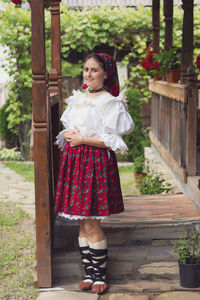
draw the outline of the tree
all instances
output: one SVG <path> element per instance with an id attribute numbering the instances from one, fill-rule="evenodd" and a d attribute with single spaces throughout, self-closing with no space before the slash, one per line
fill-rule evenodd
<path id="1" fill-rule="evenodd" d="M 28 151 L 30 126 L 31 122 L 31 114 L 32 110 L 31 105 L 31 89 L 32 83 L 31 64 L 30 47 L 31 43 L 30 12 L 15 8 L 13 5 L 9 5 L 1 17 L 0 36 L 0 42 L 6 46 L 5 51 L 7 54 L 7 60 L 4 66 L 10 77 L 9 85 L 8 102 L 6 110 L 8 114 L 8 128 L 18 137 L 20 149 L 23 155 L 26 156 Z"/>

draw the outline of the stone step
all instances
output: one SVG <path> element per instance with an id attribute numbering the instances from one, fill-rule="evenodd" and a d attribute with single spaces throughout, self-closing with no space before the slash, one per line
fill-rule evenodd
<path id="1" fill-rule="evenodd" d="M 180 238 L 181 234 L 186 231 L 191 232 L 193 228 L 198 228 L 199 224 L 199 221 L 192 221 L 188 222 L 170 223 L 156 224 L 150 224 L 146 223 L 142 224 L 135 224 L 137 223 L 127 224 L 103 223 L 102 226 L 107 238 L 108 246 L 124 246 L 135 245 L 135 243 L 143 243 L 154 244 L 171 245 L 172 242 Z M 79 226 L 77 222 L 66 221 L 64 222 L 60 220 L 56 222 L 54 233 L 54 249 L 60 249 L 71 250 L 77 248 L 77 241 Z"/>
<path id="2" fill-rule="evenodd" d="M 191 233 L 193 228 L 197 229 L 199 225 L 199 220 L 187 221 L 178 221 L 169 223 L 147 222 L 142 223 L 132 222 L 120 222 L 113 219 L 111 221 L 102 221 L 102 226 L 107 238 L 108 244 L 108 260 L 107 275 L 109 280 L 121 280 L 125 282 L 128 280 L 153 280 L 162 278 L 168 280 L 178 280 L 177 256 L 173 250 L 174 243 L 179 239 L 183 232 Z M 78 222 L 57 219 L 54 232 L 54 244 L 53 267 L 54 280 L 61 280 L 64 278 L 79 280 L 82 278 L 83 272 L 78 247 L 78 235 L 79 227 Z"/>
<path id="3" fill-rule="evenodd" d="M 130 279 L 150 279 L 155 278 L 174 279 L 178 279 L 177 257 L 173 250 L 173 246 L 163 245 L 165 246 L 144 244 L 139 245 L 125 246 L 110 246 L 109 249 L 108 256 L 107 275 L 109 279 L 121 279 L 125 280 Z M 55 279 L 64 278 L 68 278 L 81 279 L 83 275 L 82 267 L 78 248 L 71 251 L 54 251 L 53 262 L 53 273 Z M 156 268 L 158 272 L 155 272 Z"/>

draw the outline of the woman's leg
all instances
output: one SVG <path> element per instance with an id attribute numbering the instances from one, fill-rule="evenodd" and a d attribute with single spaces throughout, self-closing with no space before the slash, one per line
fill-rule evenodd
<path id="1" fill-rule="evenodd" d="M 93 268 L 91 259 L 91 255 L 89 249 L 88 241 L 87 236 L 84 229 L 84 220 L 80 220 L 79 223 L 80 227 L 78 240 L 80 253 L 81 255 L 82 262 L 85 272 L 84 280 L 80 283 L 80 288 L 83 290 L 87 290 L 92 289 L 93 279 Z"/>
<path id="2" fill-rule="evenodd" d="M 108 288 L 108 286 L 106 282 L 106 274 L 107 252 L 107 244 L 106 240 L 105 235 L 100 225 L 100 221 L 95 219 L 85 219 L 83 225 L 84 229 L 83 232 L 87 235 L 89 247 L 89 249 L 91 256 L 93 267 L 94 283 L 92 287 L 92 291 L 95 293 L 101 294 L 105 292 Z"/>
<path id="3" fill-rule="evenodd" d="M 82 225 L 82 229 L 80 225 L 81 235 L 82 235 L 87 237 L 89 241 L 93 243 L 103 241 L 101 240 L 105 240 L 105 235 L 102 229 L 100 224 L 100 220 L 94 219 L 84 219 L 86 220 L 82 220 L 81 222 L 83 221 Z"/>

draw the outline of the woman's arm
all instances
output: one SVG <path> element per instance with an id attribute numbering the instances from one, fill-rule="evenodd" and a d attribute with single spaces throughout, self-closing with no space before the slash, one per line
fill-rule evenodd
<path id="1" fill-rule="evenodd" d="M 66 132 L 65 134 L 65 137 L 68 142 L 69 142 L 71 147 L 77 146 L 83 144 L 94 146 L 102 148 L 109 148 L 103 143 L 105 142 L 100 141 L 100 137 L 96 136 L 95 137 L 83 136 L 80 132 L 76 131 L 75 133 L 71 134 L 66 134 L 70 132 Z"/>

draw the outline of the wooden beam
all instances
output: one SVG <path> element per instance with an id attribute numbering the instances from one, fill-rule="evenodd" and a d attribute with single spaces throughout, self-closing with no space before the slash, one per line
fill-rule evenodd
<path id="1" fill-rule="evenodd" d="M 188 175 L 192 176 L 196 176 L 197 162 L 197 119 L 198 97 L 198 90 L 195 78 L 195 70 L 192 66 L 188 68 L 188 83 L 189 85 L 188 90 L 188 94 L 187 115 L 187 126 L 186 130 L 187 132 L 186 137 L 187 135 L 186 146 L 186 166 Z"/>
<path id="2" fill-rule="evenodd" d="M 177 101 L 184 102 L 182 103 L 187 103 L 187 99 L 188 87 L 187 85 L 181 85 L 177 83 L 169 83 L 165 81 L 157 81 L 152 79 L 150 80 L 149 81 L 149 89 L 150 91 Z"/>
<path id="3" fill-rule="evenodd" d="M 153 35 L 153 49 L 155 53 L 159 53 L 160 47 L 159 48 L 160 36 L 160 0 L 153 0 L 152 3 L 152 17 Z"/>
<path id="4" fill-rule="evenodd" d="M 33 81 L 32 88 L 33 110 L 34 143 L 34 157 L 35 179 L 35 198 L 36 220 L 36 272 L 35 277 L 36 279 L 35 286 L 40 287 L 52 287 L 51 252 L 51 237 L 50 214 L 51 184 L 49 169 L 49 155 L 48 132 L 47 91 L 46 64 L 45 51 L 44 3 L 44 0 L 32 0 L 31 3 L 32 27 L 32 44 L 31 48 L 32 60 L 32 67 Z"/>
<path id="5" fill-rule="evenodd" d="M 168 50 L 172 48 L 173 42 L 173 0 L 164 0 L 164 12 L 165 30 L 165 35 L 164 50 Z"/>
<path id="6" fill-rule="evenodd" d="M 156 148 L 161 155 L 165 161 L 177 176 L 185 183 L 187 183 L 187 174 L 185 169 L 178 164 L 178 163 L 173 157 L 167 149 L 163 147 L 163 146 L 161 143 L 151 131 L 150 134 L 150 138 L 152 143 Z"/>
<path id="7" fill-rule="evenodd" d="M 183 20 L 182 34 L 181 63 L 181 84 L 184 84 L 187 80 L 187 68 L 191 65 L 193 64 L 193 32 L 194 18 L 193 14 L 194 6 L 194 0 L 182 0 L 183 5 L 182 6 L 184 11 Z"/>

